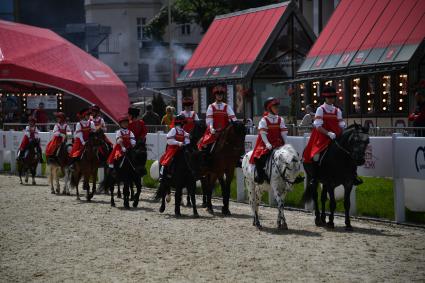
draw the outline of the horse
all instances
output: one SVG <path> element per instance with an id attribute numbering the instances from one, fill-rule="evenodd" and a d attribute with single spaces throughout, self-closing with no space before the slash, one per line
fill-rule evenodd
<path id="1" fill-rule="evenodd" d="M 261 185 L 254 182 L 255 170 L 256 172 L 255 165 L 248 163 L 253 152 L 252 150 L 245 154 L 242 163 L 242 168 L 244 176 L 245 187 L 248 189 L 249 197 L 249 202 L 251 206 L 253 217 L 253 225 L 262 230 L 262 227 L 259 219 L 258 208 L 263 191 L 268 191 L 273 194 L 276 201 L 278 210 L 277 221 L 277 229 L 287 230 L 288 228 L 284 214 L 284 201 L 286 194 L 292 190 L 294 184 L 300 182 L 301 178 L 299 176 L 301 165 L 300 157 L 295 149 L 290 144 L 286 144 L 272 151 L 266 162 L 266 174 L 270 181 L 270 183 L 265 182 Z"/>
<path id="2" fill-rule="evenodd" d="M 342 133 L 337 139 L 333 141 L 321 156 L 319 165 L 318 180 L 311 185 L 311 163 L 304 163 L 304 167 L 307 174 L 307 186 L 303 198 L 304 201 L 314 201 L 315 218 L 315 224 L 318 226 L 326 225 L 330 228 L 334 228 L 334 213 L 336 208 L 335 193 L 334 191 L 337 186 L 343 185 L 344 189 L 344 200 L 345 220 L 346 230 L 352 230 L 349 213 L 350 207 L 350 194 L 353 186 L 353 182 L 356 177 L 356 169 L 365 163 L 365 154 L 369 141 L 368 128 L 364 127 L 355 123 L 344 129 Z M 323 185 L 321 197 L 322 213 L 319 212 L 317 186 L 319 181 Z M 325 205 L 327 198 L 327 194 L 329 194 L 330 202 L 330 209 L 329 222 L 326 223 Z"/>
<path id="3" fill-rule="evenodd" d="M 56 156 L 51 156 L 47 158 L 47 163 L 50 168 L 49 181 L 51 188 L 51 194 L 60 194 L 59 172 L 63 172 L 61 173 L 64 174 L 64 186 L 62 194 L 70 195 L 70 177 L 71 173 L 69 167 L 71 160 L 69 153 L 72 147 L 72 144 L 66 142 L 68 141 L 63 141 L 57 151 Z M 56 182 L 56 190 L 55 192 L 54 185 L 55 180 Z"/>
<path id="4" fill-rule="evenodd" d="M 187 188 L 188 198 L 188 206 L 192 206 L 194 217 L 199 217 L 196 206 L 196 199 L 195 195 L 196 187 L 196 181 L 199 177 L 197 169 L 191 162 L 192 155 L 199 155 L 199 152 L 197 148 L 197 143 L 200 139 L 205 131 L 206 127 L 204 121 L 200 120 L 195 122 L 195 124 L 190 134 L 190 144 L 183 147 L 184 148 L 175 154 L 172 166 L 174 169 L 171 178 L 167 180 L 165 179 L 162 180 L 156 194 L 156 198 L 161 198 L 161 205 L 159 210 L 162 214 L 165 211 L 166 199 L 168 203 L 170 199 L 169 195 L 171 187 L 175 188 L 175 214 L 177 217 L 181 216 L 180 208 L 183 188 Z"/>
<path id="5" fill-rule="evenodd" d="M 207 166 L 201 169 L 201 173 L 204 177 L 201 180 L 205 203 L 207 210 L 210 214 L 214 213 L 211 200 L 216 181 L 218 178 L 222 191 L 223 202 L 222 213 L 226 216 L 231 214 L 229 209 L 230 189 L 230 185 L 234 176 L 234 172 L 237 164 L 244 153 L 245 155 L 245 144 L 246 126 L 240 121 L 231 122 L 231 123 L 222 131 L 215 144 L 211 158 L 211 159 Z"/>
<path id="6" fill-rule="evenodd" d="M 96 132 L 90 132 L 88 140 L 85 144 L 81 157 L 76 162 L 75 160 L 74 168 L 71 175 L 71 186 L 76 188 L 77 200 L 80 200 L 78 185 L 81 178 L 83 177 L 83 187 L 86 191 L 86 197 L 87 201 L 91 201 L 94 195 L 96 190 L 96 186 L 97 172 L 101 161 L 99 155 L 99 149 L 102 144 L 103 136 Z M 92 191 L 90 194 L 90 179 L 92 182 Z"/>
<path id="7" fill-rule="evenodd" d="M 124 153 L 121 159 L 115 162 L 114 168 L 107 171 L 106 177 L 100 186 L 101 187 L 108 188 L 111 196 L 111 206 L 115 207 L 114 194 L 114 185 L 122 182 L 124 184 L 123 189 L 123 199 L 125 209 L 130 207 L 129 201 L 133 200 L 133 206 L 135 209 L 138 205 L 142 187 L 141 179 L 146 173 L 145 167 L 147 158 L 146 147 L 142 144 L 138 144 L 133 148 Z M 130 199 L 130 189 L 134 183 L 136 187 L 136 193 Z"/>
<path id="8" fill-rule="evenodd" d="M 37 148 L 40 146 L 40 140 L 38 139 L 32 139 L 27 146 L 25 154 L 23 158 L 17 160 L 17 164 L 18 172 L 20 180 L 20 184 L 23 184 L 22 179 L 22 174 L 25 173 L 25 183 L 28 183 L 28 177 L 29 179 L 28 170 L 31 174 L 32 178 L 32 185 L 36 185 L 35 179 L 36 169 L 41 158 L 39 155 Z"/>

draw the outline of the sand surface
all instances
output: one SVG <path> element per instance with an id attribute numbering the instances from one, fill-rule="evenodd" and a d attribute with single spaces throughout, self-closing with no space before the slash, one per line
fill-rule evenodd
<path id="1" fill-rule="evenodd" d="M 391 282 L 425 281 L 425 229 L 413 228 L 353 220 L 354 232 L 345 232 L 342 218 L 336 218 L 336 228 L 332 230 L 314 226 L 313 215 L 307 213 L 286 211 L 286 217 L 290 231 L 278 231 L 275 227 L 276 209 L 260 207 L 260 216 L 265 230 L 259 231 L 252 226 L 249 206 L 245 204 L 230 203 L 233 216 L 224 218 L 220 215 L 220 201 L 215 199 L 216 215 L 212 216 L 199 207 L 200 219 L 191 218 L 192 210 L 184 207 L 182 213 L 186 215 L 178 220 L 174 216 L 173 200 L 163 215 L 158 212 L 159 204 L 150 201 L 153 195 L 152 190 L 143 190 L 139 209 L 123 210 L 121 200 L 116 201 L 117 208 L 110 207 L 108 196 L 96 195 L 91 203 L 76 200 L 75 196 L 52 195 L 45 179 L 37 179 L 38 186 L 18 185 L 18 177 L 2 175 L 0 179 L 0 282 L 137 282 L 202 282 L 209 281 L 232 282 L 312 281 L 327 282 Z"/>

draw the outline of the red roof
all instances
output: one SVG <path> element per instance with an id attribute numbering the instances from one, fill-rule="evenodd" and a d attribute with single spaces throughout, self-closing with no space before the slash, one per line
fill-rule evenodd
<path id="1" fill-rule="evenodd" d="M 292 8 L 288 8 L 290 2 L 283 3 L 256 8 L 216 17 L 193 54 L 180 76 L 178 80 L 193 79 L 201 79 L 224 76 L 244 76 L 249 71 L 252 64 L 257 61 L 261 53 L 272 34 L 283 18 L 286 11 L 292 10 Z"/>
<path id="2" fill-rule="evenodd" d="M 103 63 L 59 36 L 50 30 L 4 21 L 0 21 L 0 81 L 10 81 L 36 84 L 55 88 L 71 94 L 88 102 L 99 105 L 103 112 L 111 118 L 115 120 L 127 111 L 129 104 L 127 88 L 111 69 Z"/>
<path id="3" fill-rule="evenodd" d="M 319 70 L 357 65 L 362 65 L 403 61 L 411 57 L 418 46 L 425 39 L 425 0 L 342 0 L 307 56 L 306 60 L 299 70 L 300 73 L 312 70 Z M 406 56 L 406 52 L 401 52 L 408 49 L 410 56 Z"/>

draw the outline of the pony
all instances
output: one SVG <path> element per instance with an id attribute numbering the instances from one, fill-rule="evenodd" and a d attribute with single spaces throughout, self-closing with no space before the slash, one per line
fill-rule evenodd
<path id="1" fill-rule="evenodd" d="M 130 201 L 133 200 L 133 206 L 135 209 L 138 205 L 142 187 L 141 179 L 146 173 L 145 167 L 147 158 L 146 148 L 143 144 L 139 144 L 125 153 L 121 159 L 115 162 L 114 167 L 108 170 L 105 179 L 100 186 L 101 187 L 108 188 L 111 196 L 111 206 L 115 207 L 114 192 L 114 185 L 116 184 L 123 183 L 123 200 L 125 208 L 130 208 Z M 136 187 L 136 193 L 130 197 L 130 189 L 133 191 L 132 187 L 133 183 Z"/>
<path id="2" fill-rule="evenodd" d="M 205 204 L 207 210 L 210 214 L 214 213 L 211 200 L 216 181 L 218 178 L 222 191 L 223 202 L 222 213 L 224 216 L 231 215 L 229 208 L 230 192 L 230 185 L 234 176 L 235 169 L 242 155 L 245 154 L 245 143 L 246 127 L 241 121 L 236 121 L 230 123 L 221 133 L 214 146 L 208 166 L 201 169 L 201 175 L 204 176 L 201 180 Z"/>
<path id="3" fill-rule="evenodd" d="M 192 207 L 194 217 L 199 217 L 196 206 L 196 200 L 195 196 L 196 186 L 196 180 L 199 179 L 198 168 L 191 162 L 192 156 L 196 155 L 199 156 L 199 152 L 196 145 L 205 131 L 206 127 L 205 122 L 201 120 L 197 120 L 190 134 L 190 144 L 183 147 L 184 148 L 175 154 L 172 166 L 175 170 L 172 170 L 172 175 L 170 179 L 164 179 L 160 181 L 160 185 L 157 191 L 155 199 L 160 198 L 161 200 L 161 205 L 159 210 L 162 214 L 165 211 L 166 203 L 170 201 L 171 187 L 175 188 L 175 215 L 178 217 L 182 215 L 180 210 L 183 188 L 186 188 L 188 193 L 188 206 Z"/>
<path id="4" fill-rule="evenodd" d="M 299 176 L 301 165 L 301 161 L 298 153 L 290 144 L 286 144 L 272 151 L 266 163 L 266 173 L 270 181 L 270 183 L 265 182 L 261 185 L 254 182 L 254 177 L 256 169 L 254 164 L 250 164 L 249 160 L 253 152 L 252 150 L 245 154 L 242 163 L 242 168 L 244 176 L 245 187 L 248 189 L 249 197 L 249 202 L 251 206 L 253 217 L 253 225 L 262 230 L 262 227 L 259 219 L 258 208 L 263 191 L 268 191 L 273 194 L 274 198 L 276 201 L 278 210 L 277 221 L 277 229 L 287 230 L 288 228 L 284 214 L 284 201 L 286 194 L 292 190 L 294 184 L 303 180 Z"/>
<path id="5" fill-rule="evenodd" d="M 32 139 L 27 146 L 25 154 L 23 158 L 17 160 L 17 165 L 20 182 L 20 184 L 23 184 L 22 180 L 22 176 L 25 172 L 25 183 L 28 183 L 29 173 L 30 171 L 32 178 L 32 185 L 36 185 L 35 179 L 36 169 L 41 158 L 39 155 L 37 148 L 40 146 L 40 140 L 38 139 Z"/>
<path id="6" fill-rule="evenodd" d="M 97 132 L 91 132 L 89 136 L 88 140 L 85 144 L 81 157 L 75 162 L 71 177 L 71 186 L 76 188 L 77 200 L 80 200 L 78 185 L 81 178 L 83 178 L 83 189 L 86 190 L 86 197 L 87 201 L 91 201 L 96 191 L 96 187 L 97 171 L 100 165 L 99 148 L 102 146 L 103 136 Z M 92 181 L 92 191 L 90 194 L 90 181 Z"/>
<path id="7" fill-rule="evenodd" d="M 346 230 L 352 230 L 349 213 L 350 207 L 350 194 L 352 189 L 357 167 L 365 164 L 365 155 L 366 149 L 369 143 L 369 129 L 355 123 L 344 129 L 339 137 L 331 143 L 327 149 L 322 154 L 320 158 L 317 182 L 311 183 L 311 164 L 304 162 L 304 167 L 307 174 L 307 186 L 303 198 L 304 202 L 313 200 L 315 213 L 315 224 L 318 226 L 326 225 L 330 228 L 334 228 L 334 213 L 336 208 L 335 193 L 335 188 L 342 184 L 344 188 L 344 200 L 345 220 Z M 321 197 L 322 213 L 319 212 L 317 186 L 319 181 L 323 185 Z M 327 198 L 327 194 L 329 194 L 330 202 L 330 209 L 329 222 L 326 224 L 326 218 L 325 205 Z"/>
<path id="8" fill-rule="evenodd" d="M 73 145 L 64 141 L 63 141 L 60 146 L 55 156 L 51 156 L 47 158 L 47 163 L 50 168 L 49 181 L 51 188 L 51 194 L 60 194 L 59 171 L 64 175 L 64 186 L 62 194 L 70 195 L 70 178 L 71 172 L 69 166 L 71 162 L 71 158 L 69 157 L 69 153 Z M 54 188 L 54 184 L 56 181 L 56 191 Z"/>

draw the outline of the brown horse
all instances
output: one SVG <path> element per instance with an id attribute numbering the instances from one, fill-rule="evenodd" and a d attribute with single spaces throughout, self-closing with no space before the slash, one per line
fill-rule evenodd
<path id="1" fill-rule="evenodd" d="M 76 188 L 76 193 L 78 201 L 80 199 L 78 187 L 78 183 L 83 176 L 83 189 L 87 191 L 86 198 L 89 202 L 93 197 L 96 191 L 96 185 L 97 173 L 98 169 L 101 164 L 99 149 L 101 147 L 102 143 L 103 136 L 96 132 L 94 133 L 90 133 L 88 140 L 84 146 L 83 152 L 80 158 L 75 162 L 71 177 L 71 186 Z M 92 182 L 92 191 L 90 194 L 90 179 Z"/>
<path id="2" fill-rule="evenodd" d="M 69 167 L 71 160 L 69 156 L 69 152 L 72 145 L 65 141 L 61 143 L 61 144 L 57 152 L 54 156 L 49 156 L 47 159 L 47 163 L 50 167 L 49 182 L 51 186 L 51 194 L 60 194 L 59 173 L 60 171 L 64 176 L 64 182 L 65 182 L 62 194 L 70 195 L 70 177 L 71 173 Z M 56 190 L 55 192 L 54 185 L 55 180 L 56 182 Z"/>
<path id="3" fill-rule="evenodd" d="M 26 174 L 25 179 L 25 183 L 28 183 L 28 172 L 31 172 L 32 178 L 32 185 L 36 185 L 35 179 L 36 169 L 41 158 L 37 149 L 38 148 L 40 144 L 40 140 L 38 139 L 34 139 L 29 142 L 29 143 L 26 149 L 26 152 L 23 158 L 17 160 L 17 164 L 18 172 L 20 180 L 20 184 L 23 184 L 22 180 L 22 176 L 24 172 Z"/>
<path id="4" fill-rule="evenodd" d="M 246 129 L 243 123 L 237 121 L 229 124 L 220 135 L 214 147 L 211 160 L 206 168 L 201 168 L 203 177 L 201 180 L 204 196 L 205 195 L 206 206 L 209 213 L 213 214 L 213 209 L 211 200 L 216 181 L 219 180 L 222 190 L 223 204 L 222 211 L 223 215 L 230 215 L 229 205 L 230 193 L 230 185 L 233 179 L 236 166 L 242 155 L 246 152 L 244 147 L 245 141 Z"/>

